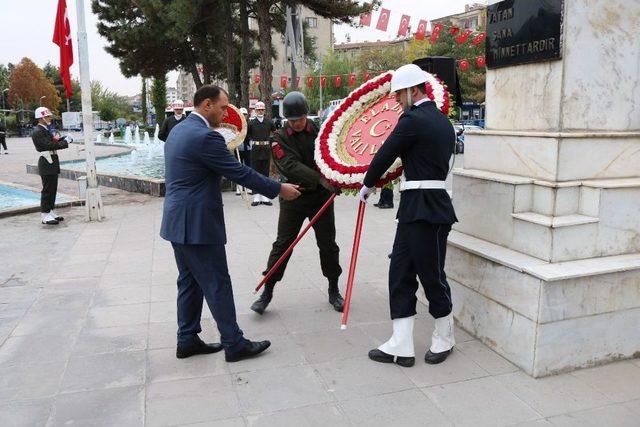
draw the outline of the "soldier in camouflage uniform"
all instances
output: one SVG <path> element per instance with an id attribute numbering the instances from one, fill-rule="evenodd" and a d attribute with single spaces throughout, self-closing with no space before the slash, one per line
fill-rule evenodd
<path id="1" fill-rule="evenodd" d="M 284 181 L 300 185 L 302 196 L 294 201 L 286 201 L 280 198 L 280 209 L 278 225 L 277 238 L 273 245 L 264 274 L 274 265 L 298 235 L 305 219 L 311 219 L 331 196 L 340 191 L 325 180 L 317 169 L 314 159 L 314 144 L 319 130 L 312 121 L 307 120 L 308 108 L 307 101 L 301 92 L 291 92 L 283 99 L 283 108 L 287 123 L 276 133 L 272 147 L 273 159 Z M 338 289 L 338 280 L 342 270 L 339 264 L 339 248 L 335 241 L 336 231 L 333 205 L 331 205 L 313 226 L 320 255 L 321 266 L 323 274 L 328 280 L 328 302 L 339 312 L 343 311 L 344 301 Z M 288 257 L 264 286 L 264 290 L 260 297 L 250 308 L 261 315 L 272 299 L 274 286 L 283 276 L 288 261 Z"/>

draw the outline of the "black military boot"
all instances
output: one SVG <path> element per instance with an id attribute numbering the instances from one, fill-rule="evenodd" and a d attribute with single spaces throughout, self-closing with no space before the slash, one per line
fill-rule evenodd
<path id="1" fill-rule="evenodd" d="M 338 280 L 330 280 L 328 290 L 329 302 L 334 308 L 337 312 L 342 312 L 344 308 L 344 300 L 339 291 L 338 284 Z"/>
<path id="2" fill-rule="evenodd" d="M 273 289 L 276 283 L 267 283 L 264 285 L 264 289 L 260 297 L 254 302 L 250 308 L 255 312 L 262 315 L 266 309 L 268 305 L 272 299 L 273 295 Z"/>

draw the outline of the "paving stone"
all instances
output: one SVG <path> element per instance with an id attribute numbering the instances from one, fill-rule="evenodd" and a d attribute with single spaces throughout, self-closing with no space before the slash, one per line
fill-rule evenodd
<path id="1" fill-rule="evenodd" d="M 70 357 L 73 347 L 75 339 L 73 335 L 62 336 L 47 335 L 45 330 L 42 334 L 23 336 L 17 336 L 8 338 L 0 348 L 0 365 L 4 366 L 19 365 L 23 365 L 27 366 L 37 364 L 52 362 L 64 362 Z"/>
<path id="2" fill-rule="evenodd" d="M 52 403 L 51 399 L 43 399 L 41 400 L 30 400 L 16 401 L 0 404 L 0 424 L 4 427 L 15 427 L 42 426 L 46 425 L 48 419 L 51 411 Z"/>
<path id="3" fill-rule="evenodd" d="M 171 301 L 175 303 L 177 299 L 177 287 L 175 283 L 168 286 L 151 286 L 151 302 Z"/>
<path id="4" fill-rule="evenodd" d="M 404 427 L 429 425 L 434 426 L 449 426 L 453 425 L 434 404 L 420 391 L 415 389 L 347 401 L 339 403 L 344 413 L 352 425 L 357 425 L 378 427 L 393 426 Z"/>
<path id="5" fill-rule="evenodd" d="M 151 350 L 147 352 L 148 359 L 147 378 L 147 382 L 166 381 L 224 374 L 228 373 L 227 365 L 222 352 L 205 355 L 199 355 L 183 359 L 177 359 L 175 355 L 175 345 L 174 347 L 155 350 Z"/>
<path id="6" fill-rule="evenodd" d="M 445 384 L 422 389 L 425 394 L 433 401 L 456 426 L 504 426 L 538 419 L 542 416 L 512 393 L 508 388 L 491 378 L 480 378 L 449 384 Z"/>
<path id="7" fill-rule="evenodd" d="M 51 397 L 57 393 L 64 370 L 66 366 L 66 361 L 59 361 L 28 365 L 10 365 L 0 364 L 0 402 L 24 399 L 35 399 Z"/>
<path id="8" fill-rule="evenodd" d="M 148 287 L 151 283 L 151 275 L 147 272 L 138 272 L 134 273 L 102 274 L 98 287 L 134 287 L 139 286 Z"/>
<path id="9" fill-rule="evenodd" d="M 245 414 L 254 414 L 293 408 L 315 404 L 329 402 L 332 398 L 312 368 L 307 366 L 289 367 L 233 374 L 233 379 L 242 408 Z M 278 393 L 273 393 L 273 390 L 278 390 Z"/>
<path id="10" fill-rule="evenodd" d="M 384 394 L 415 388 L 414 384 L 401 372 L 402 368 L 394 364 L 384 364 L 373 362 L 365 356 L 341 360 L 334 360 L 314 365 L 320 376 L 324 381 L 328 388 L 340 402 L 351 399 Z"/>
<path id="11" fill-rule="evenodd" d="M 339 409 L 335 404 L 324 404 L 322 405 L 315 405 L 298 408 L 284 410 L 267 414 L 251 415 L 247 417 L 247 425 L 254 427 L 296 427 L 300 426 L 315 427 L 320 427 L 329 426 L 336 427 L 350 425 Z"/>
<path id="12" fill-rule="evenodd" d="M 640 368 L 629 361 L 624 361 L 602 366 L 595 368 L 576 371 L 572 375 L 587 383 L 600 392 L 606 394 L 608 398 L 615 402 L 624 402 L 635 399 L 640 399 Z"/>
<path id="13" fill-rule="evenodd" d="M 220 375 L 200 378 L 153 383 L 149 385 L 147 395 L 147 426 L 168 426 L 231 418 L 240 415 L 238 399 L 234 390 L 230 375 Z"/>
<path id="14" fill-rule="evenodd" d="M 148 327 L 145 323 L 138 325 L 133 325 L 104 328 L 87 328 L 83 329 L 77 339 L 73 350 L 74 356 L 85 356 L 106 353 L 137 351 L 145 350 L 147 347 L 147 339 Z"/>
<path id="15" fill-rule="evenodd" d="M 595 389 L 585 382 L 571 375 L 554 376 L 535 379 L 521 372 L 517 372 L 494 377 L 499 382 L 506 386 L 510 391 L 545 417 L 566 413 L 584 410 L 605 405 L 613 402 L 609 397 Z"/>
<path id="16" fill-rule="evenodd" d="M 297 333 L 292 335 L 301 347 L 307 359 L 312 363 L 319 363 L 329 361 L 336 361 L 347 358 L 367 356 L 369 350 L 375 346 L 373 340 L 358 328 L 350 328 L 344 331 L 339 329 L 339 325 L 335 325 L 334 329 L 330 330 L 306 333 Z"/>
<path id="17" fill-rule="evenodd" d="M 136 427 L 144 425 L 144 387 L 135 387 L 115 388 L 60 395 L 56 398 L 53 411 L 48 426 L 67 426 L 71 425 L 86 426 L 101 426 Z"/>
<path id="18" fill-rule="evenodd" d="M 62 381 L 61 392 L 67 393 L 90 390 L 141 385 L 145 380 L 145 368 L 146 360 L 144 351 L 131 352 L 111 353 L 71 358 L 68 365 Z"/>
<path id="19" fill-rule="evenodd" d="M 501 374 L 518 371 L 520 369 L 502 357 L 477 340 L 458 343 L 455 348 L 460 351 L 489 373 L 493 375 Z"/>
<path id="20" fill-rule="evenodd" d="M 92 304 L 95 307 L 103 307 L 121 305 L 146 303 L 150 302 L 150 287 L 118 287 L 114 288 L 98 288 L 94 296 Z"/>
<path id="21" fill-rule="evenodd" d="M 145 324 L 148 322 L 149 310 L 149 303 L 142 304 L 132 304 L 102 307 L 94 307 L 90 309 L 87 321 L 90 328 L 98 328 L 122 326 L 140 324 Z"/>
<path id="22" fill-rule="evenodd" d="M 177 326 L 176 322 L 161 322 L 157 323 L 149 323 L 148 328 L 148 349 L 172 348 L 175 349 L 177 342 Z M 198 336 L 206 342 L 220 342 L 220 338 L 217 330 L 211 322 L 205 319 L 201 323 L 202 327 L 202 331 Z"/>
<path id="23" fill-rule="evenodd" d="M 416 352 L 416 365 L 410 369 L 405 369 L 401 371 L 418 387 L 425 387 L 434 385 L 451 383 L 489 376 L 489 374 L 472 360 L 461 352 L 454 349 L 445 362 L 435 365 L 431 365 L 424 362 L 424 354 Z"/>
<path id="24" fill-rule="evenodd" d="M 628 427 L 637 427 L 640 423 L 640 419 L 637 414 L 620 404 L 613 405 L 577 412 L 555 416 L 548 419 L 551 424 L 558 427 L 596 427 L 605 426 Z"/>
<path id="25" fill-rule="evenodd" d="M 258 341 L 265 340 L 271 340 L 271 347 L 265 352 L 258 357 L 227 364 L 230 372 L 235 373 L 249 371 L 253 371 L 291 366 L 300 366 L 308 363 L 301 348 L 291 335 L 277 335 L 270 334 L 266 335 L 255 335 L 247 336 L 252 340 Z"/>

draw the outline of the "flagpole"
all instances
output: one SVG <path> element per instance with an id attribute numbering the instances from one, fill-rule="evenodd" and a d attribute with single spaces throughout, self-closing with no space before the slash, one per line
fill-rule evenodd
<path id="1" fill-rule="evenodd" d="M 86 157 L 86 171 L 87 179 L 86 202 L 86 221 L 101 221 L 104 216 L 104 209 L 100 191 L 98 186 L 95 159 L 95 150 L 93 138 L 93 119 L 90 80 L 87 35 L 85 19 L 84 0 L 76 0 L 78 34 L 78 51 L 82 107 L 83 121 L 83 134 Z"/>

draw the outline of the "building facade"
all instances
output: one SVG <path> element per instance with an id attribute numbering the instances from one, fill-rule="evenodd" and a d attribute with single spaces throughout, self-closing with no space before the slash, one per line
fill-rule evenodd
<path id="1" fill-rule="evenodd" d="M 191 74 L 182 70 L 178 70 L 178 76 L 176 80 L 176 98 L 181 100 L 187 105 L 192 105 L 193 100 L 196 90 L 196 85 L 193 78 Z"/>
<path id="2" fill-rule="evenodd" d="M 445 24 L 449 22 L 453 25 L 463 29 L 471 29 L 476 30 L 480 28 L 486 28 L 486 5 L 476 3 L 468 5 L 465 5 L 465 11 L 461 13 L 450 15 L 435 19 L 431 21 L 432 26 L 439 23 Z"/>
<path id="3" fill-rule="evenodd" d="M 179 99 L 177 96 L 177 89 L 174 87 L 167 87 L 166 90 L 166 100 L 168 105 L 172 105 L 175 101 Z"/>
<path id="4" fill-rule="evenodd" d="M 387 41 L 344 43 L 334 45 L 334 52 L 342 57 L 342 58 L 353 61 L 365 50 L 379 50 L 389 48 L 396 48 L 401 51 L 405 51 L 409 45 L 409 43 L 412 39 L 412 37 L 406 37 L 388 41 Z"/>

